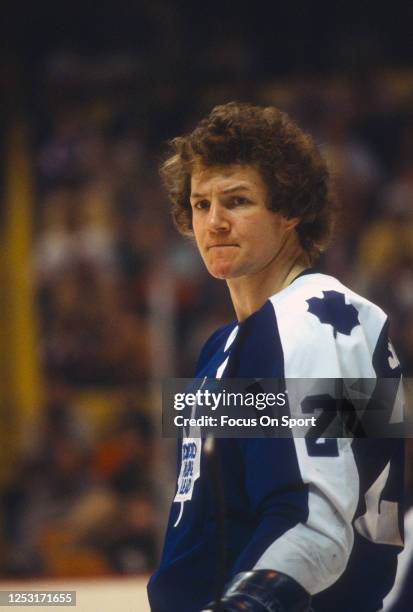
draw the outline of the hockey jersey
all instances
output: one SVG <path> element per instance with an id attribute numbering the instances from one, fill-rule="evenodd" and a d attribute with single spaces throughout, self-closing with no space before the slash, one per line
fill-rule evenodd
<path id="1" fill-rule="evenodd" d="M 382 599 L 392 586 L 397 564 L 397 554 L 402 549 L 401 499 L 403 487 L 403 443 L 397 439 L 327 438 L 313 441 L 293 436 L 287 439 L 215 439 L 222 474 L 226 514 L 226 581 L 241 571 L 255 569 L 273 569 L 291 576 L 311 594 L 314 612 L 375 612 L 381 609 Z M 197 364 L 196 377 L 307 379 L 401 377 L 400 366 L 388 337 L 388 319 L 380 308 L 347 288 L 334 278 L 310 270 L 296 278 L 289 286 L 270 298 L 262 307 L 241 323 L 233 323 L 216 331 L 205 344 Z M 202 439 L 185 437 L 178 446 L 178 487 L 171 509 L 160 566 L 149 582 L 148 592 L 152 612 L 197 612 L 214 597 L 217 552 L 216 521 L 217 511 L 207 476 Z M 189 486 L 180 487 L 189 456 L 192 465 Z"/>

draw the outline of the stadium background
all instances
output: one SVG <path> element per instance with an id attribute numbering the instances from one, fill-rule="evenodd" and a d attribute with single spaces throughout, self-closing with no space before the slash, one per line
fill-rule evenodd
<path id="1" fill-rule="evenodd" d="M 1 26 L 1 209 L 0 387 L 1 395 L 0 448 L 0 586 L 79 580 L 89 594 L 78 607 L 83 610 L 115 610 L 105 588 L 128 597 L 130 608 L 136 609 L 138 593 L 129 586 L 140 585 L 156 564 L 174 472 L 173 444 L 160 440 L 160 382 L 164 377 L 189 375 L 201 344 L 213 329 L 233 316 L 224 285 L 208 278 L 191 243 L 175 235 L 156 171 L 165 140 L 187 129 L 215 104 L 235 99 L 276 105 L 290 113 L 320 144 L 334 175 L 342 211 L 336 236 L 320 267 L 381 305 L 392 317 L 392 337 L 408 377 L 413 373 L 413 56 L 411 3 L 393 2 L 391 7 L 370 3 L 288 3 L 210 2 L 205 7 L 188 0 L 139 0 L 114 3 L 8 3 Z M 407 508 L 413 504 L 412 446 L 408 450 Z"/>

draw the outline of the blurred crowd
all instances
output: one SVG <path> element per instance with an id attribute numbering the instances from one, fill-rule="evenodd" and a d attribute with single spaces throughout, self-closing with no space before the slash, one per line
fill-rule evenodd
<path id="1" fill-rule="evenodd" d="M 6 554 L 0 562 L 2 575 L 100 575 L 110 572 L 129 573 L 150 571 L 157 559 L 157 498 L 154 456 L 156 452 L 151 382 L 164 376 L 191 376 L 199 347 L 213 329 L 234 317 L 223 284 L 208 278 L 191 242 L 176 236 L 156 170 L 162 155 L 162 140 L 188 128 L 211 105 L 237 98 L 276 105 L 290 113 L 320 146 L 331 168 L 341 209 L 334 240 L 318 266 L 382 306 L 391 316 L 391 335 L 407 376 L 413 371 L 413 74 L 390 74 L 358 80 L 339 78 L 254 82 L 242 92 L 235 86 L 198 89 L 199 97 L 189 100 L 187 90 L 180 96 L 164 90 L 155 105 L 136 81 L 134 64 L 127 58 L 92 64 L 72 57 L 50 59 L 39 76 L 39 91 L 30 119 L 33 129 L 33 165 L 35 169 L 36 226 L 33 257 L 43 374 L 46 382 L 46 398 L 32 445 L 20 459 L 14 476 L 4 491 Z M 75 403 L 79 393 L 90 388 L 119 391 L 103 426 L 97 433 Z M 169 323 L 169 334 L 158 333 L 165 321 Z M 240 53 L 226 60 L 241 63 Z"/>
<path id="2" fill-rule="evenodd" d="M 36 430 L 32 435 L 32 446 L 21 458 L 14 477 L 2 491 L 4 529 L 8 540 L 7 553 L 1 563 L 2 575 L 18 577 L 47 575 L 52 577 L 75 576 L 96 576 L 117 573 L 123 574 L 148 572 L 154 565 L 157 557 L 156 536 L 155 494 L 152 475 L 153 463 L 153 427 L 138 401 L 139 395 L 132 396 L 124 392 L 111 405 L 112 410 L 117 409 L 98 436 L 90 428 L 84 416 L 76 407 L 73 390 L 59 378 L 48 381 L 47 398 Z"/>

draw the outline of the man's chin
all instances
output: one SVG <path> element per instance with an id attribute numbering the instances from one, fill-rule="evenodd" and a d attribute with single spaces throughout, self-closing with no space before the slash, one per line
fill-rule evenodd
<path id="1" fill-rule="evenodd" d="M 235 278 L 239 278 L 245 274 L 234 266 L 207 266 L 207 270 L 211 276 L 217 279 L 224 280 L 229 280 Z"/>
<path id="2" fill-rule="evenodd" d="M 207 268 L 210 275 L 217 279 L 226 280 L 232 277 L 233 275 L 231 269 L 225 267 L 216 266 L 212 267 Z"/>

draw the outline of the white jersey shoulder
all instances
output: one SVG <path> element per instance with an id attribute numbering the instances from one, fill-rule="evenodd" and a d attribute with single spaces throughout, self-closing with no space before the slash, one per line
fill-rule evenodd
<path id="1" fill-rule="evenodd" d="M 387 317 L 379 307 L 345 286 L 335 278 L 321 273 L 310 273 L 297 278 L 289 287 L 270 298 L 275 311 L 283 352 L 286 378 L 311 378 L 315 377 L 330 378 L 340 377 L 347 378 L 357 377 L 366 378 L 374 378 L 375 374 L 372 363 L 372 356 Z"/>

